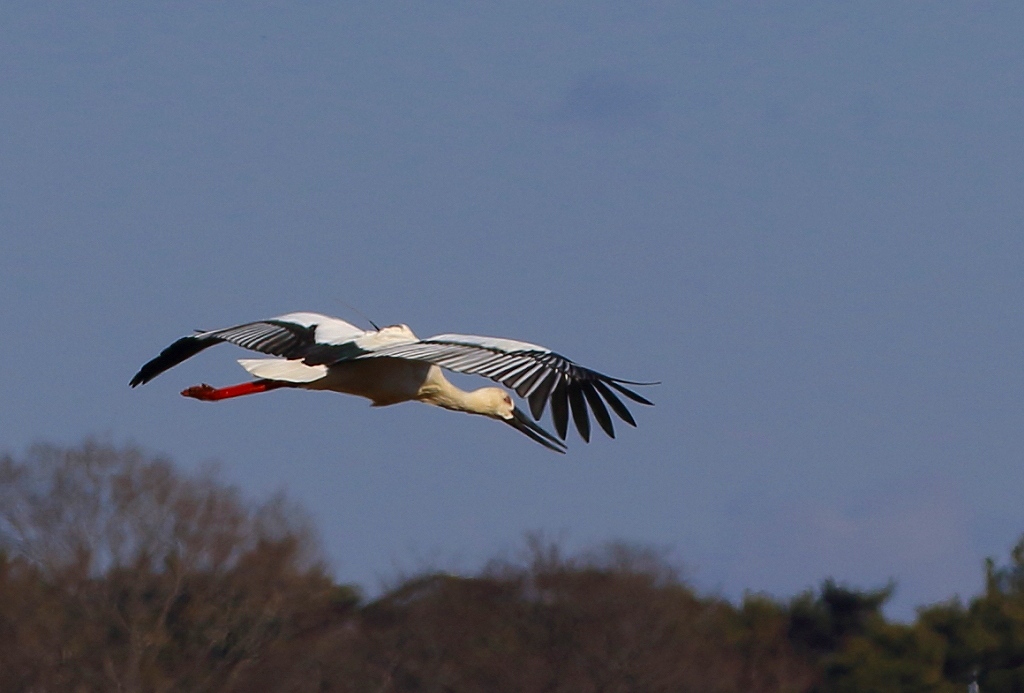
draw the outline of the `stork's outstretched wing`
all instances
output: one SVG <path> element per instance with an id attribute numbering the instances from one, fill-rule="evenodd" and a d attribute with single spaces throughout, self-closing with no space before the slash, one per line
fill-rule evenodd
<path id="1" fill-rule="evenodd" d="M 570 409 L 578 431 L 585 442 L 590 440 L 590 411 L 603 430 L 611 437 L 615 436 L 611 417 L 605 403 L 625 422 L 635 427 L 636 423 L 629 411 L 613 390 L 638 403 L 649 405 L 653 403 L 623 385 L 652 385 L 610 377 L 581 366 L 547 348 L 519 341 L 470 335 L 444 334 L 413 342 L 378 347 L 354 358 L 389 357 L 425 361 L 456 372 L 485 376 L 510 388 L 529 402 L 531 413 L 535 420 L 539 420 L 549 400 L 551 404 L 552 421 L 559 436 L 565 440 Z"/>
<path id="2" fill-rule="evenodd" d="M 180 338 L 143 366 L 129 383 L 132 387 L 149 382 L 158 375 L 209 347 L 224 342 L 262 353 L 292 359 L 301 359 L 310 365 L 338 362 L 366 352 L 358 346 L 358 339 L 368 333 L 342 320 L 314 313 L 292 313 L 274 318 L 210 331 L 200 331 L 196 334 Z"/>

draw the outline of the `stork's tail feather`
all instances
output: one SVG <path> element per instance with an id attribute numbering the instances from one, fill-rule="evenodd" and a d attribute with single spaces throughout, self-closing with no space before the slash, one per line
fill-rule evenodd
<path id="1" fill-rule="evenodd" d="M 249 373 L 259 378 L 294 383 L 307 383 L 322 379 L 327 373 L 328 369 L 326 365 L 309 366 L 298 360 L 272 358 L 270 359 L 238 359 L 239 364 Z"/>

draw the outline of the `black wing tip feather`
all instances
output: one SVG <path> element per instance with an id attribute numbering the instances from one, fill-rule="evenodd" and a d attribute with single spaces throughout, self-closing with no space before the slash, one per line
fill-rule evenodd
<path id="1" fill-rule="evenodd" d="M 607 379 L 608 384 L 630 399 L 638 403 L 654 407 L 654 403 L 635 392 L 623 386 L 622 383 L 626 383 L 636 385 L 656 385 L 661 383 L 637 383 L 630 381 L 626 381 L 610 378 Z"/>
<path id="2" fill-rule="evenodd" d="M 590 442 L 590 421 L 587 406 L 583 392 L 583 385 L 578 381 L 572 381 L 568 388 L 569 401 L 572 415 L 577 431 L 586 444 Z"/>
<path id="3" fill-rule="evenodd" d="M 613 378 L 606 376 L 601 376 L 609 380 L 612 380 L 618 383 L 623 384 L 633 385 L 640 386 L 655 386 L 663 384 L 661 381 L 636 381 L 626 380 L 618 378 Z"/>
<path id="4" fill-rule="evenodd" d="M 585 383 L 582 389 L 588 404 L 595 418 L 601 427 L 610 438 L 615 439 L 614 425 L 601 397 L 599 396 L 595 387 L 589 383 Z"/>
<path id="5" fill-rule="evenodd" d="M 166 348 L 157 356 L 142 366 L 138 372 L 134 375 L 129 384 L 132 388 L 147 383 L 162 373 L 221 340 L 209 338 L 200 338 L 193 336 L 187 336 L 179 339 Z"/>
<path id="6" fill-rule="evenodd" d="M 553 369 L 542 377 L 532 377 L 514 389 L 529 402 L 530 411 L 535 420 L 540 420 L 547 405 L 551 400 L 552 420 L 557 433 L 564 439 L 567 433 L 570 412 L 580 434 L 587 443 L 591 429 L 588 415 L 592 413 L 603 431 L 611 438 L 615 438 L 614 426 L 605 401 L 621 420 L 634 427 L 638 426 L 631 414 L 612 388 L 631 400 L 651 407 L 654 403 L 622 384 L 650 386 L 661 382 L 641 382 L 613 378 L 570 363 L 573 369 L 566 372 Z"/>
<path id="7" fill-rule="evenodd" d="M 653 406 L 653 402 L 624 386 L 623 383 L 634 385 L 655 385 L 660 383 L 643 383 L 612 378 L 577 366 L 577 370 L 568 372 L 554 371 L 533 387 L 533 392 L 526 395 L 532 415 L 539 421 L 548 400 L 551 404 L 551 416 L 555 431 L 562 440 L 566 438 L 570 415 L 580 436 L 585 442 L 589 442 L 592 429 L 590 418 L 591 413 L 603 431 L 611 438 L 615 438 L 614 426 L 606 402 L 620 419 L 631 426 L 636 427 L 636 421 L 616 392 L 630 400 L 648 406 Z"/>
<path id="8" fill-rule="evenodd" d="M 564 441 L 566 437 L 568 429 L 568 422 L 569 412 L 567 379 L 563 377 L 558 377 L 554 387 L 550 394 L 551 414 L 553 424 L 559 437 Z"/>

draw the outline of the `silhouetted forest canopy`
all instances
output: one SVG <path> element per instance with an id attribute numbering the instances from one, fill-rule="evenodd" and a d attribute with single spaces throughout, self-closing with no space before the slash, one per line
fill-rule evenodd
<path id="1" fill-rule="evenodd" d="M 185 475 L 167 460 L 137 450 L 89 441 L 71 449 L 40 444 L 19 458 L 6 454 L 0 461 L 0 691 L 294 691 L 603 692 L 964 691 L 975 677 L 983 692 L 1024 692 L 1024 539 L 1013 549 L 1007 564 L 986 563 L 984 592 L 966 603 L 956 600 L 920 608 L 915 623 L 888 622 L 881 610 L 893 589 L 859 590 L 828 579 L 817 589 L 783 601 L 752 593 L 737 604 L 714 595 L 700 594 L 657 552 L 614 543 L 580 555 L 566 555 L 554 544 L 527 537 L 520 560 L 493 560 L 471 576 L 432 572 L 407 577 L 375 599 L 364 599 L 356 587 L 336 583 L 327 570 L 315 530 L 302 510 L 280 496 L 254 503 L 210 473 Z"/>

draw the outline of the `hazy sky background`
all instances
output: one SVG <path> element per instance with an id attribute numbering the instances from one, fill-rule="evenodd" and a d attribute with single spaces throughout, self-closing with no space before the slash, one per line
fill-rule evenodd
<path id="1" fill-rule="evenodd" d="M 0 450 L 19 453 L 36 440 L 75 444 L 89 434 L 167 454 L 187 469 L 217 459 L 226 478 L 256 496 L 282 489 L 314 513 L 338 577 L 375 591 L 381 579 L 426 565 L 466 570 L 521 545 L 524 531 L 542 530 L 574 549 L 615 538 L 666 548 L 699 588 L 738 598 L 746 588 L 787 597 L 830 576 L 864 588 L 899 581 L 890 613 L 908 619 L 916 605 L 981 591 L 983 557 L 1003 559 L 1024 528 L 1024 369 L 1021 365 L 1024 233 L 1024 4 L 991 3 L 437 2 L 14 2 L 0 4 Z M 363 399 L 285 391 L 207 405 L 177 396 L 187 385 L 242 383 L 238 348 L 214 348 L 136 391 L 126 385 L 139 366 L 180 335 L 298 310 L 325 311 L 364 325 L 347 301 L 381 324 L 407 323 L 422 337 L 447 331 L 502 336 L 540 343 L 612 376 L 663 381 L 644 391 L 658 406 L 634 409 L 640 427 L 556 455 L 502 425 L 413 404 L 372 411 Z"/>

